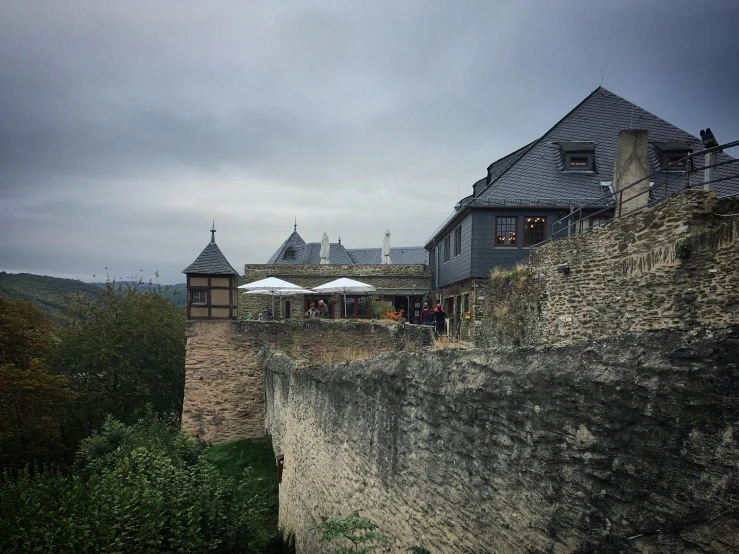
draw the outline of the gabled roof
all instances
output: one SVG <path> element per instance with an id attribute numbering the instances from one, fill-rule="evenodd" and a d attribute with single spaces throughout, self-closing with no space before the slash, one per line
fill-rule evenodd
<path id="1" fill-rule="evenodd" d="M 696 151 L 704 149 L 701 140 L 600 86 L 589 95 L 539 139 L 493 164 L 505 166 L 484 189 L 475 195 L 475 200 L 501 204 L 518 204 L 522 206 L 586 204 L 593 204 L 603 200 L 601 182 L 611 181 L 617 151 L 619 130 L 633 128 L 648 129 L 650 144 L 681 143 Z M 562 143 L 571 148 L 572 143 L 591 143 L 595 145 L 595 172 L 569 172 L 561 170 Z M 736 183 L 729 182 L 717 184 L 718 194 L 722 196 L 722 189 L 736 188 Z M 659 185 L 660 177 L 655 176 L 655 185 Z M 676 179 L 672 177 L 672 186 L 677 186 Z M 512 162 L 506 163 L 512 156 L 516 156 Z M 652 169 L 656 171 L 660 167 L 655 165 Z"/>
<path id="2" fill-rule="evenodd" d="M 285 241 L 272 256 L 267 263 L 269 264 L 280 263 L 288 263 L 292 264 L 301 262 L 295 260 L 299 260 L 302 257 L 305 244 L 306 244 L 295 228 L 293 232 Z M 278 262 L 278 260 L 284 260 L 284 255 L 288 248 L 292 249 L 294 253 L 293 259 L 285 259 L 284 261 Z"/>
<path id="3" fill-rule="evenodd" d="M 390 257 L 392 264 L 428 264 L 428 251 L 423 247 L 390 247 Z M 355 264 L 359 265 L 372 264 L 380 264 L 382 259 L 382 248 L 368 248 L 366 249 L 348 249 L 347 252 Z"/>
<path id="4" fill-rule="evenodd" d="M 321 242 L 304 243 L 298 234 L 299 241 L 288 239 L 273 255 L 266 264 L 289 265 L 312 264 L 320 264 L 320 252 Z M 342 244 L 338 243 L 330 243 L 329 260 L 331 264 L 342 265 L 353 265 L 353 261 Z M 288 249 L 292 249 L 293 253 L 293 257 L 285 258 L 285 253 Z"/>
<path id="5" fill-rule="evenodd" d="M 229 263 L 217 245 L 214 240 L 214 235 L 212 235 L 211 242 L 207 245 L 194 262 L 181 272 L 185 274 L 227 275 L 240 275 Z"/>
<path id="6" fill-rule="evenodd" d="M 305 243 L 295 230 L 291 235 L 270 258 L 267 264 L 288 265 L 311 264 L 320 264 L 320 256 L 321 242 Z M 358 265 L 381 264 L 382 248 L 347 249 L 340 243 L 330 243 L 329 260 L 331 265 Z M 409 264 L 428 263 L 428 253 L 423 246 L 416 247 L 391 247 L 391 260 L 393 264 Z M 289 249 L 293 250 L 293 258 L 285 258 L 284 254 Z"/>

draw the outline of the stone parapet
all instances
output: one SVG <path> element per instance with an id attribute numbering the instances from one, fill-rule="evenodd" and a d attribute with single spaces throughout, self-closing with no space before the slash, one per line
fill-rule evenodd
<path id="1" fill-rule="evenodd" d="M 309 364 L 367 358 L 382 352 L 403 351 L 419 351 L 434 346 L 430 328 L 412 325 L 387 325 L 362 321 L 334 321 L 312 320 L 277 322 L 211 320 L 207 321 L 188 321 L 187 330 L 185 395 L 183 406 L 182 429 L 190 435 L 215 444 L 264 435 L 264 376 L 263 353 L 268 349 Z"/>

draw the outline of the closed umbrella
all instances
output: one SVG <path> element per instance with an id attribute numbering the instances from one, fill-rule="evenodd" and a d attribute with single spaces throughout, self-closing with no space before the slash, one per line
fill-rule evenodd
<path id="1" fill-rule="evenodd" d="M 278 290 L 301 289 L 302 287 L 275 277 L 266 278 L 239 286 L 238 288 L 247 290 L 248 291 L 260 290 L 273 292 Z M 274 296 L 273 294 L 272 303 L 272 312 L 274 315 Z M 265 291 L 261 294 L 267 294 Z"/>
<path id="2" fill-rule="evenodd" d="M 341 293 L 344 297 L 344 316 L 346 316 L 346 295 L 353 293 L 362 293 L 373 292 L 376 290 L 374 286 L 347 278 L 340 278 L 330 282 L 313 288 L 316 293 Z"/>
<path id="3" fill-rule="evenodd" d="M 279 297 L 295 295 L 301 294 L 302 295 L 306 295 L 315 294 L 312 290 L 301 288 L 296 289 L 290 289 L 268 290 L 267 289 L 261 290 L 257 290 L 247 291 L 246 294 L 251 294 L 266 295 L 273 296 L 273 314 L 274 312 L 274 296 Z M 282 306 L 282 302 L 280 300 L 280 317 L 284 316 L 283 315 Z"/>
<path id="4" fill-rule="evenodd" d="M 386 230 L 383 240 L 381 264 L 391 264 L 392 262 L 390 256 L 390 237 L 391 235 L 389 230 Z"/>
<path id="5" fill-rule="evenodd" d="M 324 231 L 321 243 L 320 256 L 320 264 L 330 264 L 330 245 L 328 235 Z"/>

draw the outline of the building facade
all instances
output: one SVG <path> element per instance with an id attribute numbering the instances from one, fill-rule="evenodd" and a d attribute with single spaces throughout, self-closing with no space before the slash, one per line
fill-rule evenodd
<path id="1" fill-rule="evenodd" d="M 298 233 L 296 225 L 294 230 L 270 258 L 266 264 L 246 264 L 244 272 L 246 283 L 269 277 L 277 277 L 306 288 L 312 288 L 341 277 L 351 278 L 374 286 L 377 291 L 369 295 L 347 295 L 346 318 L 369 318 L 369 299 L 388 302 L 397 310 L 402 310 L 410 323 L 418 323 L 423 304 L 429 300 L 431 276 L 426 249 L 422 247 L 390 247 L 390 263 L 382 264 L 382 248 L 347 249 L 341 242 L 329 243 L 328 256 L 321 264 L 321 242 L 306 243 Z M 297 296 L 280 298 L 282 306 L 274 310 L 287 318 L 303 317 L 312 302 L 323 300 L 329 305 L 331 318 L 344 317 L 342 306 L 343 296 L 333 295 L 319 296 L 315 295 Z M 243 294 L 241 298 L 242 314 L 256 316 L 271 305 L 271 298 L 263 295 Z"/>
<path id="2" fill-rule="evenodd" d="M 613 178 L 620 130 L 637 128 L 648 132 L 648 173 L 678 164 L 650 179 L 649 203 L 658 201 L 685 186 L 687 170 L 678 163 L 685 155 L 704 149 L 701 140 L 600 86 L 538 139 L 490 164 L 486 176 L 474 183 L 472 194 L 461 200 L 426 243 L 431 269 L 434 298 L 442 301 L 457 333 L 464 335 L 463 330 L 473 323 L 491 271 L 495 268 L 510 270 L 519 262 L 527 261 L 532 247 L 557 235 L 561 238 L 598 227 L 612 218 L 616 199 Z M 737 181 L 717 185 L 719 196 L 732 193 Z"/>

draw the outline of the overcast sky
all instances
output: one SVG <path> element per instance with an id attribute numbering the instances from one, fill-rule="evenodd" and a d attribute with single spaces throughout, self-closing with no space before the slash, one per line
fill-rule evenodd
<path id="1" fill-rule="evenodd" d="M 93 280 L 91 275 L 124 277 L 142 271 L 145 278 L 160 270 L 162 283 L 183 282 L 182 272 L 208 243 L 211 220 L 215 218 L 218 244 L 233 266 L 242 272 L 244 263 L 263 263 L 292 231 L 294 215 L 305 241 L 319 241 L 323 232 L 349 247 L 380 247 L 385 228 L 391 229 L 393 246 L 422 245 L 459 199 L 467 195 L 492 161 L 537 138 L 600 84 L 633 102 L 694 134 L 709 125 L 721 142 L 739 139 L 739 1 L 516 1 L 346 0 L 161 2 L 0 0 L 0 269 Z"/>

